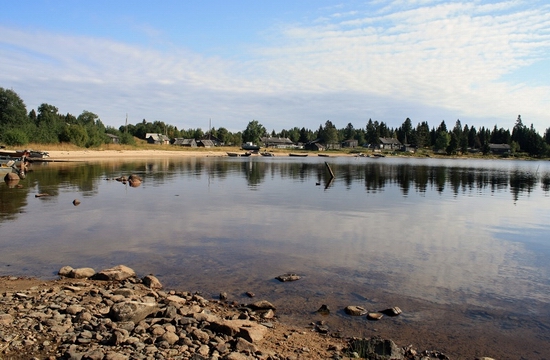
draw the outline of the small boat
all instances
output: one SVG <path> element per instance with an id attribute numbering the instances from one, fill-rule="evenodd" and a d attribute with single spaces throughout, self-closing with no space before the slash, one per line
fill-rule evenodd
<path id="1" fill-rule="evenodd" d="M 262 156 L 271 157 L 275 156 L 274 153 L 268 152 L 262 152 L 261 154 Z"/>
<path id="2" fill-rule="evenodd" d="M 241 153 L 231 152 L 227 152 L 227 155 L 230 157 L 246 157 L 251 156 L 252 153 L 250 152 Z"/>
<path id="3" fill-rule="evenodd" d="M 25 170 L 26 166 L 24 158 L 6 158 L 0 160 L 0 175 L 3 179 L 8 173 L 15 173 L 21 178 L 25 178 Z M 17 163 L 17 162 L 19 162 L 19 168 Z"/>
<path id="4" fill-rule="evenodd" d="M 260 146 L 255 144 L 251 142 L 245 142 L 247 143 L 243 143 L 241 148 L 244 150 L 256 151 L 260 150 Z"/>
<path id="5" fill-rule="evenodd" d="M 316 154 L 320 157 L 330 157 L 330 155 L 328 154 L 320 153 Z"/>
<path id="6" fill-rule="evenodd" d="M 309 155 L 306 153 L 289 153 L 289 156 L 294 157 L 306 157 Z"/>

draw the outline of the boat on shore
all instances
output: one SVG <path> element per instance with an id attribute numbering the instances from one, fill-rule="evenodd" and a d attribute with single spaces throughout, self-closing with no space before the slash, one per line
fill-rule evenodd
<path id="1" fill-rule="evenodd" d="M 231 152 L 227 152 L 227 155 L 230 157 L 247 157 L 251 156 L 252 153 L 250 152 L 241 153 Z"/>
<path id="2" fill-rule="evenodd" d="M 266 152 L 268 151 L 260 153 L 262 156 L 271 157 L 275 156 L 275 154 L 271 152 Z"/>
<path id="3" fill-rule="evenodd" d="M 316 154 L 320 157 L 330 157 L 330 155 L 328 154 L 320 153 Z"/>
<path id="4" fill-rule="evenodd" d="M 241 147 L 243 150 L 252 151 L 256 151 L 260 150 L 260 146 L 255 144 L 251 142 L 245 142 L 247 143 L 243 143 Z"/>
<path id="5" fill-rule="evenodd" d="M 306 157 L 309 155 L 306 153 L 289 153 L 289 156 L 294 157 Z"/>
<path id="6" fill-rule="evenodd" d="M 0 175 L 3 179 L 8 173 L 13 173 L 17 174 L 21 179 L 25 178 L 25 172 L 27 164 L 24 157 L 18 158 L 0 157 Z"/>

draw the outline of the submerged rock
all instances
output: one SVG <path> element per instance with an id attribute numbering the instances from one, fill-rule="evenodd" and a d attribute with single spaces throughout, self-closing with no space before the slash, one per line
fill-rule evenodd
<path id="1" fill-rule="evenodd" d="M 276 279 L 282 282 L 285 282 L 296 281 L 302 278 L 298 275 L 293 273 L 288 273 L 286 274 L 280 275 L 276 277 Z"/>
<path id="2" fill-rule="evenodd" d="M 323 304 L 317 311 L 319 313 L 323 315 L 329 315 L 330 313 L 330 307 L 329 309 L 328 305 Z"/>
<path id="3" fill-rule="evenodd" d="M 382 313 L 389 316 L 397 316 L 401 314 L 402 312 L 402 310 L 398 307 L 394 307 L 380 311 Z"/>

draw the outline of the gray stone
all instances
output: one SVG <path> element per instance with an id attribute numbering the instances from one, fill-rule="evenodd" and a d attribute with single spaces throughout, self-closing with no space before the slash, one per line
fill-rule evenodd
<path id="1" fill-rule="evenodd" d="M 128 301 L 124 302 L 117 303 L 112 306 L 109 314 L 111 319 L 118 321 L 131 321 L 136 324 L 150 315 L 158 311 L 160 307 L 155 303 L 146 303 L 135 301 Z"/>

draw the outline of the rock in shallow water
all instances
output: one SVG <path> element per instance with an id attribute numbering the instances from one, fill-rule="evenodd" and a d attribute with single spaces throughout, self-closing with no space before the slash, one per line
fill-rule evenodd
<path id="1" fill-rule="evenodd" d="M 353 316 L 360 316 L 365 314 L 366 313 L 366 309 L 360 306 L 358 306 L 348 305 L 344 310 L 346 314 Z"/>

